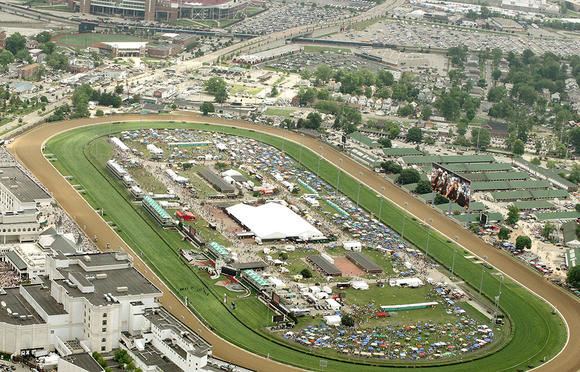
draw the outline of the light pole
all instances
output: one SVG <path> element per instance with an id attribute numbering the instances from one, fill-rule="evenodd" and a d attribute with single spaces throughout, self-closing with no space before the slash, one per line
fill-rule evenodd
<path id="1" fill-rule="evenodd" d="M 496 318 L 497 317 L 499 301 L 500 300 L 502 284 L 504 279 L 504 275 L 500 275 L 501 278 L 498 291 L 498 295 L 496 296 L 495 297 L 495 313 L 494 318 Z"/>
<path id="2" fill-rule="evenodd" d="M 402 230 L 401 235 L 402 240 L 404 240 L 405 221 L 406 217 L 406 209 L 408 205 L 408 202 L 404 202 L 403 220 Z"/>
<path id="3" fill-rule="evenodd" d="M 430 257 L 429 256 L 429 247 L 430 241 L 431 225 L 434 219 L 430 218 L 428 220 L 429 224 L 428 225 L 428 235 L 426 251 L 426 258 Z"/>
<path id="4" fill-rule="evenodd" d="M 318 177 L 319 177 L 320 170 L 320 166 L 321 158 L 322 157 L 320 153 L 318 159 L 317 178 Z M 322 146 L 319 146 L 320 152 L 322 152 Z"/>
<path id="5" fill-rule="evenodd" d="M 356 206 L 358 210 L 359 205 L 360 193 L 361 185 L 361 181 L 359 180 L 358 188 L 357 199 Z M 359 175 L 362 180 L 363 172 L 359 172 Z"/>
<path id="6" fill-rule="evenodd" d="M 340 192 L 339 186 L 340 178 L 341 169 L 342 159 L 339 159 L 339 165 L 337 177 L 337 194 L 341 193 Z"/>
<path id="7" fill-rule="evenodd" d="M 456 244 L 455 243 L 454 248 L 452 262 L 452 271 L 451 269 L 452 278 L 450 279 L 454 279 L 454 272 L 455 258 L 457 246 L 459 238 L 458 236 L 455 236 Z"/>
<path id="8" fill-rule="evenodd" d="M 487 256 L 485 256 L 483 257 L 484 261 L 482 265 L 481 276 L 480 283 L 479 292 L 480 296 L 482 292 L 483 278 L 484 272 L 486 260 L 487 260 Z"/>

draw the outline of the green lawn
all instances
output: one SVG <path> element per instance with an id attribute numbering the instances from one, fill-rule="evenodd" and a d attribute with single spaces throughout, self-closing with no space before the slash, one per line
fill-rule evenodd
<path id="1" fill-rule="evenodd" d="M 292 116 L 290 115 L 296 111 L 294 110 L 283 109 L 273 108 L 267 108 L 264 113 L 265 115 L 278 116 L 282 117 L 289 118 Z"/>
<path id="2" fill-rule="evenodd" d="M 234 84 L 236 85 L 233 85 L 229 92 L 231 94 L 229 95 L 234 95 L 238 93 L 246 93 L 250 95 L 255 95 L 264 89 L 257 87 L 252 87 L 238 84 Z"/>
<path id="3" fill-rule="evenodd" d="M 240 314 L 241 307 L 233 314 L 213 291 L 211 296 L 198 296 L 199 290 L 207 287 L 206 283 L 196 275 L 194 271 L 181 262 L 177 252 L 186 245 L 175 233 L 160 229 L 152 223 L 142 210 L 133 208 L 121 187 L 98 163 L 92 165 L 83 154 L 86 144 L 93 139 L 107 133 L 109 126 L 94 126 L 66 132 L 50 140 L 46 150 L 55 155 L 64 174 L 74 175 L 76 179 L 94 199 L 93 205 L 104 207 L 107 213 L 117 224 L 119 233 L 150 265 L 173 291 L 181 296 L 188 296 L 195 312 L 219 334 L 232 342 L 261 355 L 269 354 L 270 358 L 312 370 L 320 369 L 319 357 L 303 352 L 299 348 L 283 345 L 272 336 L 255 330 L 260 323 L 254 320 L 251 327 L 244 325 L 248 314 L 262 311 L 266 322 L 265 307 L 256 302 L 245 314 Z M 566 332 L 562 321 L 549 306 L 523 288 L 506 278 L 502 292 L 500 306 L 510 317 L 513 327 L 513 336 L 501 351 L 473 361 L 445 366 L 445 371 L 488 370 L 517 370 L 539 365 L 542 358 L 551 359 L 563 346 L 566 339 Z M 383 371 L 397 368 L 385 368 L 385 364 L 393 366 L 404 364 L 409 362 L 362 360 L 365 366 L 343 362 L 337 355 L 324 353 L 330 357 L 326 370 L 357 371 Z M 179 125 L 252 137 L 281 148 L 283 139 L 235 128 L 196 124 L 147 123 L 149 127 L 162 128 Z M 430 254 L 444 266 L 450 267 L 453 254 L 453 244 L 434 232 L 431 236 Z M 455 258 L 455 273 L 467 283 L 478 286 L 480 277 L 479 266 L 459 254 Z M 405 236 L 415 245 L 423 250 L 427 244 L 423 225 L 409 217 L 405 226 Z M 403 212 L 385 200 L 382 209 L 382 220 L 397 230 L 401 229 Z M 378 214 L 379 202 L 375 192 L 363 187 L 360 194 L 360 205 Z M 498 293 L 499 279 L 487 270 L 484 276 L 483 293 L 490 299 Z M 356 195 L 359 183 L 343 173 L 340 179 L 341 192 L 352 197 Z M 337 180 L 337 169 L 324 160 L 320 170 L 321 176 L 332 184 Z M 302 163 L 311 169 L 316 169 L 318 157 L 309 150 L 302 150 Z M 295 158 L 299 157 L 299 146 L 286 140 L 285 151 Z M 146 123 L 126 123 L 114 125 L 117 131 L 135 129 Z M 183 291 L 175 290 L 185 286 L 189 289 Z"/>
<path id="4" fill-rule="evenodd" d="M 247 16 L 250 17 L 251 17 L 263 11 L 264 11 L 264 9 L 260 7 L 247 7 L 244 11 Z"/>
<path id="5" fill-rule="evenodd" d="M 64 45 L 70 45 L 76 47 L 86 48 L 94 44 L 105 42 L 120 42 L 143 41 L 148 41 L 145 39 L 129 35 L 115 34 L 110 35 L 106 34 L 82 33 L 84 34 L 75 34 L 63 35 L 52 40 L 56 43 Z"/>
<path id="6" fill-rule="evenodd" d="M 346 53 L 350 54 L 351 50 L 348 48 L 337 48 L 333 47 L 315 46 L 308 46 L 308 45 L 304 47 L 304 52 L 319 53 L 325 52 L 342 53 Z"/>

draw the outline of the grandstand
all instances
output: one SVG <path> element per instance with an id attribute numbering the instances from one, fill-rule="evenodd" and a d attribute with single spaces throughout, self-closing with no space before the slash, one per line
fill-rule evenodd
<path id="1" fill-rule="evenodd" d="M 481 191 L 489 191 L 512 190 L 522 189 L 529 190 L 536 190 L 547 189 L 551 187 L 550 181 L 542 180 L 535 181 L 533 180 L 524 180 L 522 181 L 501 181 L 479 182 L 472 182 L 472 192 Z"/>
<path id="2" fill-rule="evenodd" d="M 354 132 L 350 134 L 349 133 L 349 138 L 355 141 L 368 148 L 375 148 L 380 147 L 380 144 L 374 140 L 360 132 Z"/>
<path id="3" fill-rule="evenodd" d="M 556 209 L 557 207 L 554 205 L 544 200 L 534 200 L 530 201 L 518 201 L 511 203 L 514 205 L 521 211 L 536 210 Z"/>
<path id="4" fill-rule="evenodd" d="M 535 176 L 539 178 L 544 179 L 549 181 L 557 187 L 569 191 L 574 191 L 578 189 L 577 185 L 565 179 L 555 172 L 551 170 L 535 165 L 521 158 L 514 159 L 514 164 L 519 167 L 525 170 Z"/>
<path id="5" fill-rule="evenodd" d="M 468 179 L 472 182 L 481 182 L 488 181 L 486 182 L 499 181 L 504 181 L 525 180 L 530 179 L 529 175 L 525 172 L 485 172 L 481 173 L 468 173 L 470 174 L 458 173 Z"/>
<path id="6" fill-rule="evenodd" d="M 534 213 L 535 216 L 538 221 L 559 220 L 574 220 L 580 218 L 580 212 L 574 211 L 560 211 L 556 212 L 552 212 Z"/>
<path id="7" fill-rule="evenodd" d="M 247 269 L 242 271 L 241 276 L 244 279 L 252 286 L 258 290 L 262 291 L 272 287 L 272 283 L 270 282 L 261 275 L 254 271 L 255 270 Z"/>
<path id="8" fill-rule="evenodd" d="M 560 198 L 564 199 L 569 197 L 568 192 L 564 190 L 519 190 L 517 191 L 511 191 L 491 192 L 492 198 L 496 201 L 507 201 L 528 200 L 547 199 Z"/>
<path id="9" fill-rule="evenodd" d="M 231 255 L 229 250 L 224 247 L 220 244 L 214 241 L 210 241 L 208 245 L 208 250 L 212 256 L 213 256 L 217 259 L 220 258 L 226 260 L 224 261 L 228 261 Z"/>
<path id="10" fill-rule="evenodd" d="M 169 227 L 175 225 L 170 215 L 153 199 L 149 196 L 145 196 L 142 201 L 142 204 L 144 208 L 161 226 L 165 227 Z"/>
<path id="11" fill-rule="evenodd" d="M 430 165 L 433 163 L 443 164 L 464 163 L 495 163 L 494 157 L 490 155 L 450 155 L 446 156 L 436 155 L 424 155 L 420 156 L 404 156 L 402 159 L 404 163 L 408 166 L 414 165 L 421 166 L 426 165 Z"/>
<path id="12" fill-rule="evenodd" d="M 394 157 L 411 156 L 422 155 L 422 152 L 414 148 L 384 148 L 383 150 L 383 154 L 387 157 L 391 158 Z"/>

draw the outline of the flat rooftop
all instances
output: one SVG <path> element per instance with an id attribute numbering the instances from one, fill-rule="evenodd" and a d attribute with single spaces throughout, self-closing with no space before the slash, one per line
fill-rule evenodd
<path id="1" fill-rule="evenodd" d="M 154 310 L 150 309 L 146 310 L 144 316 L 154 325 L 161 329 L 171 329 L 177 334 L 183 337 L 193 344 L 194 350 L 190 351 L 192 353 L 197 356 L 203 356 L 211 349 L 211 345 L 208 343 L 200 336 L 174 317 L 164 308 L 158 308 Z"/>
<path id="2" fill-rule="evenodd" d="M 27 285 L 22 287 L 42 308 L 49 316 L 54 315 L 58 315 L 67 314 L 62 304 L 58 303 L 51 295 L 49 286 L 43 285 L 38 284 L 36 285 Z M 50 286 L 50 281 L 46 281 Z"/>
<path id="3" fill-rule="evenodd" d="M 7 188 L 22 202 L 28 203 L 51 199 L 50 195 L 44 190 L 25 173 L 19 167 L 0 167 L 0 182 Z"/>
<path id="4" fill-rule="evenodd" d="M 96 306 L 111 304 L 103 295 L 109 293 L 113 296 L 118 297 L 142 295 L 155 295 L 159 296 L 163 293 L 148 280 L 133 268 L 126 268 L 110 270 L 100 270 L 87 272 L 79 265 L 74 264 L 66 268 L 58 269 L 65 279 L 60 279 L 55 281 L 64 287 L 72 297 L 83 297 Z M 94 287 L 94 293 L 83 293 L 77 288 L 66 283 L 69 273 L 73 273 L 77 276 L 81 275 L 87 278 Z M 117 290 L 122 287 L 124 287 L 122 292 Z M 106 278 L 104 276 L 99 274 L 106 274 Z"/>
<path id="5" fill-rule="evenodd" d="M 6 294 L 0 294 L 0 322 L 9 324 L 20 325 L 45 324 L 44 321 L 32 306 L 31 307 L 20 293 L 18 288 L 9 288 L 4 290 Z M 14 314 L 18 314 L 18 316 L 14 316 Z"/>
<path id="6" fill-rule="evenodd" d="M 100 372 L 104 370 L 96 361 L 92 356 L 87 353 L 82 353 L 78 354 L 72 354 L 67 356 L 61 357 L 66 361 L 80 368 L 89 372 Z"/>
<path id="7" fill-rule="evenodd" d="M 163 354 L 157 349 L 149 343 L 145 345 L 145 349 L 141 351 L 136 348 L 132 349 L 131 352 L 144 363 L 149 366 L 156 366 L 160 370 L 166 372 L 182 372 L 182 370 L 176 365 L 166 358 L 164 358 Z"/>

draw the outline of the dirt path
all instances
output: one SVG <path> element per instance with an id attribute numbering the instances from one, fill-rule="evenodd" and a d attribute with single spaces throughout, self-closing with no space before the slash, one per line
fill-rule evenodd
<path id="1" fill-rule="evenodd" d="M 184 112 L 168 116 L 117 115 L 113 118 L 83 119 L 49 124 L 39 127 L 19 137 L 9 146 L 9 150 L 47 187 L 70 215 L 75 216 L 80 225 L 86 224 L 88 236 L 98 235 L 100 246 L 109 241 L 112 248 L 123 247 L 126 251 L 131 250 L 117 235 L 92 209 L 89 205 L 43 157 L 41 147 L 46 140 L 59 132 L 83 126 L 114 121 L 133 121 L 180 120 L 239 127 L 279 136 L 300 143 L 338 167 L 341 158 L 341 169 L 358 179 L 359 172 L 364 172 L 364 178 L 359 180 L 402 208 L 405 202 L 409 203 L 406 209 L 417 218 L 424 221 L 432 218 L 434 228 L 447 237 L 458 236 L 461 245 L 479 257 L 488 256 L 487 261 L 496 268 L 545 299 L 558 309 L 569 325 L 570 338 L 564 350 L 554 359 L 537 370 L 546 371 L 580 371 L 580 359 L 577 355 L 580 345 L 580 305 L 577 299 L 495 248 L 489 245 L 457 224 L 451 222 L 434 209 L 349 158 L 345 155 L 312 138 L 302 136 L 276 128 L 259 126 L 245 122 L 203 117 L 193 113 Z M 168 289 L 145 265 L 137 256 L 133 255 L 135 259 L 135 267 L 140 270 L 166 294 L 162 298 L 163 305 L 201 335 L 214 346 L 213 350 L 215 355 L 247 367 L 264 371 L 291 370 L 291 368 L 253 354 L 237 347 L 221 339 L 204 327 L 199 321 Z"/>

